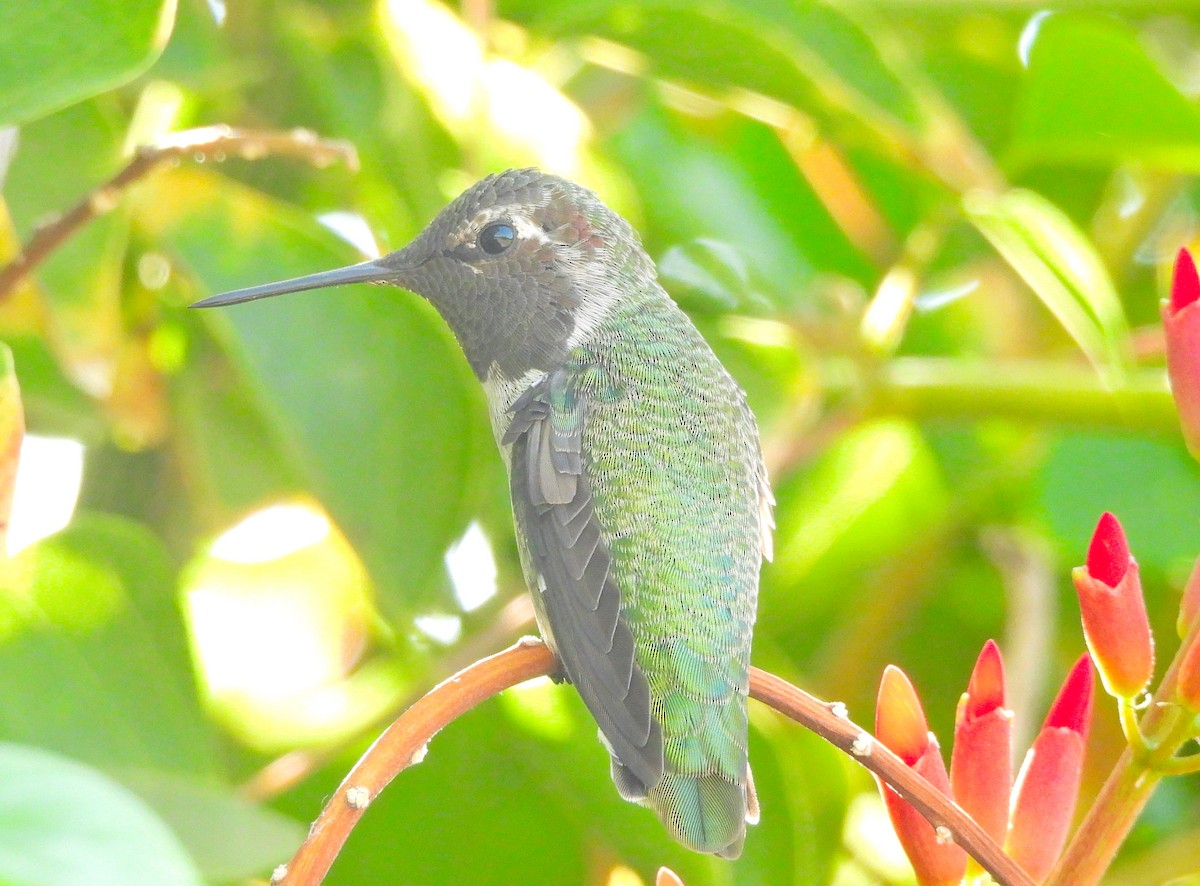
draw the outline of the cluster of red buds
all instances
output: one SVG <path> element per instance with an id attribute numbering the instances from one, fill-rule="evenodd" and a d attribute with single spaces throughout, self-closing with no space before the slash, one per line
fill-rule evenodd
<path id="1" fill-rule="evenodd" d="M 1115 698 L 1129 748 L 1109 780 L 1116 784 L 1120 770 L 1139 772 L 1136 803 L 1144 803 L 1157 780 L 1166 775 L 1200 772 L 1200 755 L 1178 754 L 1188 741 L 1200 738 L 1200 559 L 1184 589 L 1177 628 L 1183 643 L 1153 696 L 1147 694 L 1155 673 L 1154 642 L 1136 563 L 1119 520 L 1104 512 L 1092 536 L 1084 565 L 1072 570 L 1088 652 L 1072 667 L 1014 781 L 1012 774 L 1012 712 L 1006 707 L 1003 660 L 995 642 L 986 643 L 957 709 L 951 766 L 947 772 L 935 735 L 931 733 L 915 689 L 902 671 L 891 665 L 884 672 L 877 700 L 876 731 L 878 740 L 970 815 L 1037 883 L 1048 878 L 1064 852 L 1079 791 L 1092 702 L 1094 662 L 1106 692 Z M 1176 258 L 1170 296 L 1162 305 L 1169 379 L 1187 447 L 1200 460 L 1200 278 L 1191 254 L 1183 248 Z M 921 884 L 953 884 L 976 872 L 945 828 L 935 829 L 892 789 L 880 783 L 890 819 Z M 1080 829 L 1108 813 L 1098 800 Z M 1111 860 L 1121 835 L 1111 832 L 1106 857 Z M 1060 863 L 1072 861 L 1073 843 Z M 1124 820 L 1131 823 L 1140 804 Z"/>
<path id="2" fill-rule="evenodd" d="M 1183 592 L 1178 625 L 1184 643 L 1156 696 L 1156 713 L 1172 712 L 1160 729 L 1158 717 L 1147 735 L 1136 713 L 1154 675 L 1154 645 L 1136 563 L 1117 517 L 1105 512 L 1094 531 L 1084 564 L 1073 571 L 1089 653 L 1081 657 L 1069 672 L 1014 781 L 1012 774 L 1012 711 L 1006 707 L 1004 668 L 999 648 L 990 640 L 985 644 L 957 709 L 951 765 L 947 772 L 936 737 L 930 732 L 919 698 L 907 676 L 893 665 L 884 670 L 877 701 L 876 732 L 878 740 L 958 805 L 1038 883 L 1052 872 L 1067 842 L 1079 792 L 1093 696 L 1093 661 L 1107 692 L 1117 700 L 1122 727 L 1138 764 L 1157 777 L 1200 771 L 1200 757 L 1176 755 L 1184 743 L 1200 734 L 1200 560 Z M 921 884 L 957 884 L 968 872 L 968 858 L 946 833 L 940 833 L 888 786 L 880 784 L 892 824 Z"/>
<path id="3" fill-rule="evenodd" d="M 1093 673 L 1088 655 L 1082 656 L 1068 674 L 1014 781 L 1011 773 L 1013 713 L 1006 705 L 1004 667 L 999 647 L 990 639 L 984 646 L 957 710 L 951 766 L 947 773 L 936 737 L 930 731 L 916 691 L 903 671 L 891 665 L 885 670 L 877 696 L 876 738 L 959 805 L 1036 880 L 1045 877 L 1065 845 L 1079 790 L 1093 694 Z M 880 786 L 894 828 L 922 885 L 959 883 L 968 870 L 965 852 L 934 828 L 888 786 Z"/>

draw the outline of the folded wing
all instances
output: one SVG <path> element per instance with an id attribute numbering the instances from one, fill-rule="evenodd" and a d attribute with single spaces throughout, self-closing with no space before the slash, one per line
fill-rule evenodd
<path id="1" fill-rule="evenodd" d="M 585 405 L 570 396 L 562 373 L 549 375 L 519 397 L 510 410 L 513 416 L 502 443 L 511 445 L 511 492 L 515 516 L 526 538 L 537 587 L 562 666 L 598 724 L 614 760 L 614 777 L 626 799 L 640 800 L 660 781 L 663 771 L 663 743 L 661 730 L 653 715 L 649 686 L 636 661 L 633 636 L 621 612 L 621 594 L 611 570 L 612 557 L 603 539 L 590 488 L 582 466 L 581 444 Z"/>

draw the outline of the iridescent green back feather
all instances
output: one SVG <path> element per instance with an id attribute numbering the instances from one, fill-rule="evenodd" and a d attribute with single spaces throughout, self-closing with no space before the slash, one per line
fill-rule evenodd
<path id="1" fill-rule="evenodd" d="M 754 421 L 738 388 L 688 319 L 653 282 L 621 299 L 588 342 L 571 353 L 566 369 L 588 407 L 583 439 L 584 466 L 622 600 L 622 610 L 634 637 L 637 662 L 650 683 L 653 711 L 664 732 L 665 775 L 646 798 L 675 837 L 693 849 L 736 856 L 744 838 L 748 786 L 746 701 L 750 647 L 764 537 L 765 477 Z"/>

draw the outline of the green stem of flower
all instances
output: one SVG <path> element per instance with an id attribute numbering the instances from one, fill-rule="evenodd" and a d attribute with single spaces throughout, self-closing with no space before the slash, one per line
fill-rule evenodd
<path id="1" fill-rule="evenodd" d="M 1174 758 L 1166 762 L 1160 767 L 1160 771 L 1167 775 L 1183 775 L 1196 774 L 1200 773 L 1200 754 L 1196 754 L 1185 758 Z"/>
<path id="2" fill-rule="evenodd" d="M 1162 775 L 1170 774 L 1176 762 L 1182 762 L 1175 755 L 1189 739 L 1192 733 L 1191 720 L 1177 704 L 1169 704 L 1166 709 L 1166 715 L 1158 730 L 1162 737 L 1145 761 L 1147 767 Z"/>
<path id="3" fill-rule="evenodd" d="M 1118 761 L 1084 822 L 1058 863 L 1045 882 L 1046 886 L 1081 886 L 1098 883 L 1162 776 L 1149 770 L 1135 761 L 1132 749 L 1127 748 Z"/>
<path id="4" fill-rule="evenodd" d="M 878 412 L 898 412 L 916 417 L 1008 418 L 1055 425 L 1063 424 L 1178 433 L 1178 413 L 1160 370 L 1132 370 L 1118 386 L 1106 387 L 1091 368 L 1063 362 L 1028 361 L 1005 363 L 947 358 L 906 357 L 894 359 L 879 367 L 871 405 Z"/>
<path id="5" fill-rule="evenodd" d="M 1130 698 L 1118 698 L 1118 709 L 1121 725 L 1127 741 L 1136 759 L 1143 762 L 1149 755 L 1151 749 L 1141 731 L 1134 706 Z"/>

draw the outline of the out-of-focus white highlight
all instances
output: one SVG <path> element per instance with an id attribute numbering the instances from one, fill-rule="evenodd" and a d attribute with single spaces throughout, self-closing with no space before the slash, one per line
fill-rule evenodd
<path id="1" fill-rule="evenodd" d="M 346 211 L 331 211 L 317 216 L 318 222 L 370 259 L 378 258 L 380 254 L 378 244 L 367 221 L 358 213 Z"/>
<path id="2" fill-rule="evenodd" d="M 916 278 L 911 269 L 897 265 L 885 275 L 861 320 L 860 331 L 864 341 L 877 350 L 889 351 L 897 346 L 906 327 L 914 305 Z"/>
<path id="3" fill-rule="evenodd" d="M 924 292 L 917 296 L 915 304 L 916 310 L 920 312 L 927 312 L 940 309 L 961 299 L 977 290 L 981 284 L 979 279 L 971 279 L 960 284 Z"/>
<path id="4" fill-rule="evenodd" d="M 22 442 L 15 484 L 7 541 L 7 553 L 11 556 L 28 546 L 66 527 L 73 516 L 82 484 L 84 447 L 79 441 L 67 438 L 55 438 L 26 434 Z"/>
<path id="5" fill-rule="evenodd" d="M 1018 41 L 1018 54 L 1023 67 L 1029 68 L 1032 49 L 1042 26 L 1052 13 L 1052 10 L 1040 10 L 1031 17 L 1023 28 Z"/>
<path id="6" fill-rule="evenodd" d="M 225 588 L 211 589 L 200 585 L 189 593 L 188 602 L 192 630 L 201 650 L 205 675 L 210 692 L 217 697 L 229 694 L 246 695 L 255 698 L 287 698 L 313 689 L 329 681 L 336 672 L 336 665 L 330 658 L 327 639 L 313 612 L 281 594 L 230 594 Z"/>
<path id="7" fill-rule="evenodd" d="M 212 16 L 218 27 L 223 26 L 225 21 L 227 12 L 224 0 L 207 0 L 207 5 Z"/>
<path id="8" fill-rule="evenodd" d="M 262 563 L 278 559 L 323 541 L 330 533 L 330 524 L 324 515 L 304 505 L 281 504 L 270 506 L 251 515 L 218 537 L 209 551 L 213 557 L 236 563 Z"/>
<path id="9" fill-rule="evenodd" d="M 374 709 L 382 694 L 393 690 L 388 674 L 368 674 L 360 681 L 359 660 L 367 642 L 371 615 L 368 578 L 354 551 L 318 506 L 303 502 L 284 502 L 262 508 L 223 533 L 191 572 L 184 599 L 198 668 L 208 696 L 226 725 L 251 746 L 271 750 L 291 743 L 326 740 Z"/>
<path id="10" fill-rule="evenodd" d="M 1146 193 L 1129 170 L 1118 170 L 1114 178 L 1116 187 L 1120 190 L 1117 211 L 1118 217 L 1122 219 L 1128 219 L 1143 209 L 1146 204 Z"/>
<path id="11" fill-rule="evenodd" d="M 450 645 L 457 641 L 461 635 L 462 623 L 458 616 L 441 614 L 432 614 L 414 618 L 414 624 L 423 634 L 444 645 Z"/>
<path id="12" fill-rule="evenodd" d="M 483 605 L 497 594 L 497 569 L 491 545 L 478 522 L 472 522 L 462 537 L 446 553 L 445 562 L 457 601 L 464 612 L 470 612 Z"/>

